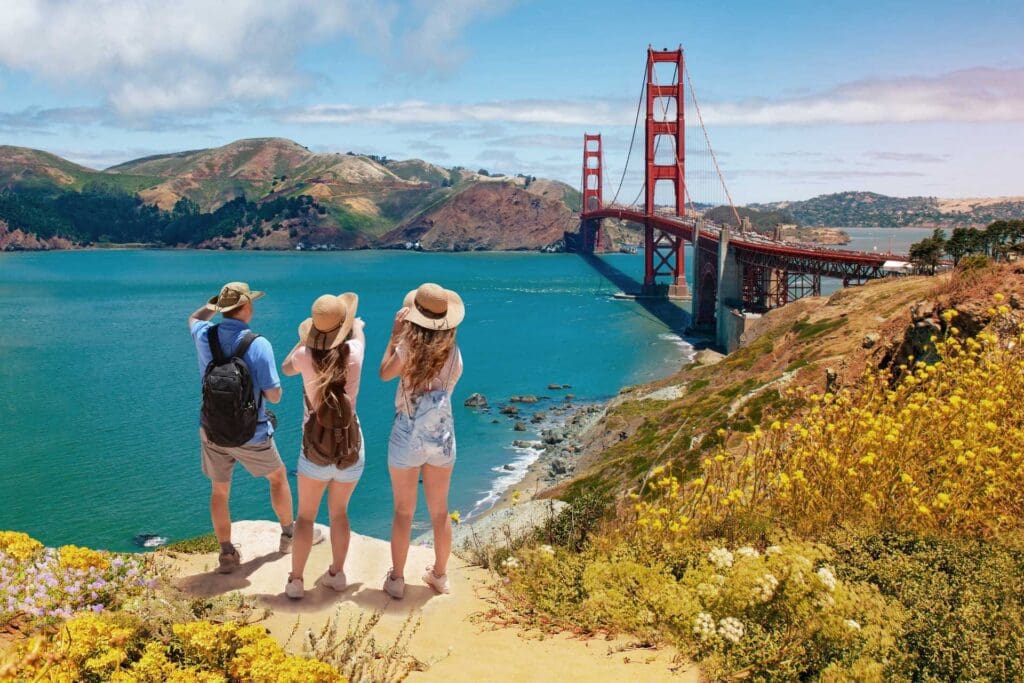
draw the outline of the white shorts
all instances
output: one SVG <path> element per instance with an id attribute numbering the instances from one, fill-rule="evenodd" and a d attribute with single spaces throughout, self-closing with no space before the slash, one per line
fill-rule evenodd
<path id="1" fill-rule="evenodd" d="M 321 481 L 336 481 L 342 483 L 351 483 L 359 480 L 364 470 L 365 464 L 365 443 L 360 427 L 360 451 L 358 461 L 349 467 L 342 469 L 332 465 L 318 465 L 308 460 L 300 446 L 300 453 L 297 470 L 298 475 Z"/>

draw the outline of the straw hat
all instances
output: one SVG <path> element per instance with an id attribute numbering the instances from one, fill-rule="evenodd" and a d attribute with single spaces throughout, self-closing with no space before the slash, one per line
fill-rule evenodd
<path id="1" fill-rule="evenodd" d="M 251 291 L 247 282 L 229 282 L 222 287 L 219 294 L 210 298 L 207 304 L 208 309 L 222 313 L 231 311 L 264 296 L 266 292 L 260 291 Z"/>
<path id="2" fill-rule="evenodd" d="M 355 318 L 358 304 L 358 297 L 355 293 L 347 292 L 336 296 L 328 294 L 317 297 L 311 308 L 311 316 L 300 324 L 298 331 L 301 342 L 311 349 L 326 350 L 337 347 L 347 339 Z"/>
<path id="3" fill-rule="evenodd" d="M 465 309 L 462 299 L 456 292 L 444 289 L 439 285 L 432 283 L 425 283 L 416 289 L 411 291 L 406 295 L 403 305 L 410 310 L 404 319 L 423 328 L 436 330 L 453 329 L 461 323 L 465 314 Z"/>

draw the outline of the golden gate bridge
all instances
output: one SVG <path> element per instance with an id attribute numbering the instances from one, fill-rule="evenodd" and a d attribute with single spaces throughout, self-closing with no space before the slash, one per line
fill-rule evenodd
<path id="1" fill-rule="evenodd" d="M 685 62 L 683 48 L 671 50 L 648 49 L 645 76 L 624 169 L 612 200 L 604 203 L 605 171 L 602 135 L 584 133 L 581 206 L 579 232 L 566 234 L 568 246 L 587 255 L 604 250 L 602 219 L 618 219 L 643 226 L 644 277 L 638 296 L 651 298 L 692 299 L 693 322 L 697 328 L 714 329 L 720 345 L 727 348 L 736 337 L 733 311 L 765 311 L 806 296 L 821 295 L 821 277 L 839 278 L 846 287 L 893 274 L 886 267 L 886 261 L 906 261 L 905 257 L 886 254 L 859 252 L 783 242 L 754 232 L 735 208 L 715 156 Z M 644 102 L 644 182 L 635 199 L 628 204 L 618 202 L 633 152 Z M 687 162 L 686 133 L 687 111 L 695 120 L 701 134 L 689 153 L 698 160 Z M 690 292 L 685 273 L 685 247 L 689 243 L 694 253 L 694 292 Z M 706 216 L 707 208 L 724 205 L 733 221 L 713 221 Z M 668 186 L 674 197 L 669 206 L 656 206 L 655 191 Z M 659 82 L 659 65 L 671 65 L 672 75 Z"/>

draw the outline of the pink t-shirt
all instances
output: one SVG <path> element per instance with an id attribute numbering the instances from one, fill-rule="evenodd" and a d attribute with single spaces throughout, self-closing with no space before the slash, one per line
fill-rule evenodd
<path id="1" fill-rule="evenodd" d="M 355 411 L 360 382 L 360 376 L 364 358 L 364 343 L 357 339 L 350 339 L 344 343 L 348 344 L 349 353 L 346 368 L 346 376 L 345 393 L 349 398 Z M 291 356 L 292 366 L 301 373 L 305 394 L 315 409 L 318 402 L 313 394 L 316 385 L 317 374 L 310 349 L 305 346 L 300 346 Z"/>
<path id="2" fill-rule="evenodd" d="M 444 389 L 451 394 L 463 371 L 463 363 L 461 353 L 457 345 L 453 345 L 448 359 L 436 378 L 430 383 L 429 390 Z M 407 406 L 416 396 L 406 395 L 404 385 L 404 380 L 400 379 L 396 393 L 395 402 L 396 412 L 408 413 Z M 400 343 L 395 349 L 395 353 L 401 361 L 404 369 L 406 355 Z"/>

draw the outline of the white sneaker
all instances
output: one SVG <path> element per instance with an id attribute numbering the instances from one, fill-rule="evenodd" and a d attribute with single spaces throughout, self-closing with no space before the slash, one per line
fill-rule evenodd
<path id="1" fill-rule="evenodd" d="M 288 598 L 295 600 L 302 599 L 304 596 L 304 589 L 303 580 L 300 578 L 290 578 L 287 583 L 285 588 L 285 592 Z"/>
<path id="2" fill-rule="evenodd" d="M 294 528 L 292 536 L 282 533 L 280 537 L 279 550 L 280 554 L 291 554 L 294 541 Z M 323 541 L 324 535 L 321 529 L 315 526 L 314 525 L 313 534 L 312 545 L 316 545 Z"/>
<path id="3" fill-rule="evenodd" d="M 384 592 L 395 599 L 402 599 L 404 596 L 405 582 L 403 577 L 393 578 L 390 570 L 386 575 L 383 587 Z"/>
<path id="4" fill-rule="evenodd" d="M 345 573 L 342 571 L 332 575 L 329 567 L 318 580 L 319 583 L 335 591 L 339 592 L 344 591 L 347 587 L 347 582 Z"/>
<path id="5" fill-rule="evenodd" d="M 434 575 L 433 566 L 428 566 L 422 576 L 422 580 L 439 594 L 446 594 L 450 593 L 448 581 L 446 574 L 439 576 Z"/>

